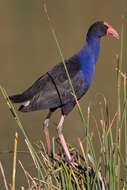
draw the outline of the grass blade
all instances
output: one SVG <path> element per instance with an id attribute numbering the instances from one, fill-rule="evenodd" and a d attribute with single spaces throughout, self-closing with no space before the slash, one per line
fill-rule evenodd
<path id="1" fill-rule="evenodd" d="M 17 150 L 18 137 L 18 133 L 16 131 L 15 138 L 14 147 L 14 151 L 13 164 L 13 169 L 12 182 L 12 186 L 13 190 L 15 190 L 15 183 L 16 179 L 15 181 L 16 177 L 16 164 Z"/>

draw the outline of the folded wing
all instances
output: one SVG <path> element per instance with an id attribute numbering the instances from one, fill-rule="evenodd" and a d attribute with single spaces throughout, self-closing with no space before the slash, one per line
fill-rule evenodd
<path id="1" fill-rule="evenodd" d="M 10 98 L 12 102 L 18 103 L 22 103 L 22 106 L 20 107 L 20 111 L 31 111 L 43 109 L 48 109 L 60 107 L 63 105 L 67 104 L 69 102 L 73 102 L 74 98 L 72 94 L 72 90 L 69 83 L 65 69 L 63 63 L 59 63 L 51 70 L 38 79 L 33 85 L 21 94 L 12 96 Z M 65 61 L 71 80 L 76 94 L 78 99 L 83 95 L 84 91 L 84 87 L 85 85 L 84 80 L 82 76 L 82 72 L 80 67 L 80 63 L 76 57 L 77 56 L 72 56 L 69 60 Z"/>

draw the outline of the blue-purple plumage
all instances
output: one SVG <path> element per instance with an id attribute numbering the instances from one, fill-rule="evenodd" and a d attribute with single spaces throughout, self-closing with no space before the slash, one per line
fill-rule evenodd
<path id="1" fill-rule="evenodd" d="M 71 89 L 63 63 L 60 63 L 55 66 L 49 71 L 41 77 L 29 88 L 21 94 L 12 96 L 10 96 L 10 100 L 15 103 L 23 103 L 19 109 L 20 111 L 25 112 L 33 111 L 37 110 L 46 109 L 54 110 L 61 107 L 63 114 L 68 114 L 72 110 L 75 105 L 75 100 L 72 94 L 72 89 Z M 97 22 L 91 26 L 88 31 L 86 39 L 86 45 L 76 54 L 69 59 L 65 61 L 75 92 L 77 99 L 80 99 L 87 91 L 92 81 L 94 70 L 95 64 L 97 60 L 99 54 L 100 48 L 100 41 L 101 37 L 107 34 L 108 26 L 102 22 Z"/>

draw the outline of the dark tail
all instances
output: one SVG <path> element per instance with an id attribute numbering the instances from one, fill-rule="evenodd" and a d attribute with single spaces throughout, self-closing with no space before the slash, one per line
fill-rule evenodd
<path id="1" fill-rule="evenodd" d="M 28 110 L 27 105 L 26 107 L 23 105 L 21 105 L 18 110 L 22 112 L 29 112 L 29 108 Z"/>
<path id="2" fill-rule="evenodd" d="M 27 101 L 26 98 L 26 96 L 25 98 L 23 94 L 16 94 L 18 95 L 9 96 L 9 99 L 14 103 L 21 103 Z"/>

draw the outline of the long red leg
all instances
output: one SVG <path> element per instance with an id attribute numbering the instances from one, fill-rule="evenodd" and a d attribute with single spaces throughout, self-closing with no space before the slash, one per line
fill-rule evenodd
<path id="1" fill-rule="evenodd" d="M 49 111 L 49 112 L 43 124 L 43 128 L 46 141 L 47 147 L 47 149 L 48 155 L 52 156 L 50 155 L 52 155 L 52 151 L 50 139 L 49 133 L 48 129 L 49 121 L 53 112 Z"/>
<path id="2" fill-rule="evenodd" d="M 57 127 L 58 134 L 60 141 L 65 153 L 67 159 L 70 163 L 72 161 L 71 156 L 68 149 L 67 145 L 62 132 L 62 127 L 65 117 L 65 115 L 62 115 L 59 123 Z"/>

